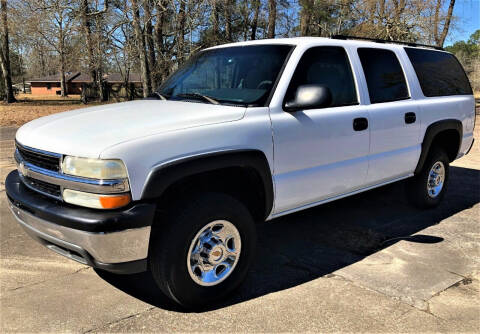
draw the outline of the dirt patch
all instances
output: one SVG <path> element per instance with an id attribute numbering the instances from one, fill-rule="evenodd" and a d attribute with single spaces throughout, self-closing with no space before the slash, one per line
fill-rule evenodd
<path id="1" fill-rule="evenodd" d="M 12 104 L 0 104 L 0 126 L 20 126 L 30 121 L 40 117 L 61 112 L 97 105 L 101 103 L 90 103 L 87 105 L 82 104 L 60 103 L 32 102 L 20 102 Z"/>

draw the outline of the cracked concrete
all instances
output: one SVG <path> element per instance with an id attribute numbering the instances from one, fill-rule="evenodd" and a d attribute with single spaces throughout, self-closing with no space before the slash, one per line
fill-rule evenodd
<path id="1" fill-rule="evenodd" d="M 288 331 L 347 332 L 478 332 L 480 328 L 480 139 L 468 156 L 455 162 L 451 170 L 451 183 L 444 203 L 436 210 L 422 211 L 414 209 L 406 202 L 402 183 L 396 184 L 272 221 L 258 226 L 259 241 L 258 258 L 242 286 L 228 300 L 197 313 L 185 313 L 154 290 L 154 283 L 148 274 L 118 276 L 96 271 L 83 265 L 63 258 L 31 240 L 14 220 L 7 209 L 3 181 L 13 166 L 12 154 L 14 129 L 0 128 L 0 332 L 187 332 L 191 331 L 214 332 L 269 332 Z"/>

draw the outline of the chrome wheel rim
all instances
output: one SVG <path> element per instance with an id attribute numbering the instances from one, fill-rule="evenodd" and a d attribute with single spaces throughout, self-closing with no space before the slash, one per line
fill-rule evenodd
<path id="1" fill-rule="evenodd" d="M 194 282 L 202 286 L 211 286 L 219 284 L 227 278 L 234 270 L 239 260 L 241 249 L 241 240 L 240 235 L 236 227 L 228 221 L 224 220 L 217 220 L 211 222 L 203 227 L 192 240 L 187 257 L 187 266 L 190 276 Z"/>
<path id="2" fill-rule="evenodd" d="M 443 188 L 445 179 L 445 169 L 444 165 L 441 161 L 437 161 L 432 167 L 429 173 L 427 183 L 427 190 L 428 194 L 431 198 L 435 198 L 439 195 Z"/>

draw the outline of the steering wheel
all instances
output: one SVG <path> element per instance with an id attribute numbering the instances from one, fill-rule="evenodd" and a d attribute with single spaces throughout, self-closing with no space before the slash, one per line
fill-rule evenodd
<path id="1" fill-rule="evenodd" d="M 271 85 L 272 83 L 272 81 L 270 80 L 265 80 L 261 82 L 257 85 L 256 89 L 262 89 L 262 87 L 262 86 Z M 263 88 L 264 89 L 266 89 L 266 87 Z"/>

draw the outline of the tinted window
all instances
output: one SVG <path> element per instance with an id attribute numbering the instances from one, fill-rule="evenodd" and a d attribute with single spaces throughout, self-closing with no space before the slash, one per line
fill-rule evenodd
<path id="1" fill-rule="evenodd" d="M 412 48 L 404 48 L 413 66 L 420 83 L 424 95 L 428 97 L 454 95 L 459 95 L 472 94 L 472 90 L 467 77 L 463 69 L 457 59 L 451 54 L 444 52 Z"/>
<path id="2" fill-rule="evenodd" d="M 409 97 L 406 81 L 400 64 L 394 52 L 385 49 L 363 48 L 359 48 L 358 52 L 362 65 L 366 79 L 371 103 L 376 103 L 387 102 L 405 99 Z"/>
<path id="3" fill-rule="evenodd" d="M 345 50 L 340 47 L 316 47 L 310 49 L 305 52 L 298 64 L 293 77 L 289 86 L 285 100 L 287 101 L 293 99 L 298 86 L 306 84 L 319 84 L 327 86 L 331 90 L 332 96 L 332 102 L 330 107 L 358 104 L 352 71 Z"/>

